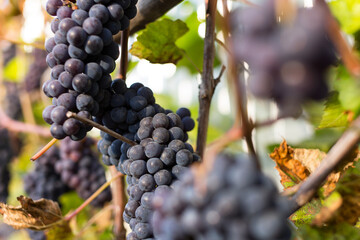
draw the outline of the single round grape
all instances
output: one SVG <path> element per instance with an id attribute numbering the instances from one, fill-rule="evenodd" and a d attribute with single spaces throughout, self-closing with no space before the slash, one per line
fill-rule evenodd
<path id="1" fill-rule="evenodd" d="M 115 35 L 122 29 L 122 25 L 120 21 L 113 20 L 109 20 L 105 25 L 106 28 L 110 30 L 113 35 Z"/>
<path id="2" fill-rule="evenodd" d="M 129 197 L 130 195 L 131 200 L 140 201 L 141 198 L 144 192 L 142 191 L 138 185 L 133 185 L 135 186 L 130 187 L 130 192 Z"/>
<path id="3" fill-rule="evenodd" d="M 83 23 L 85 19 L 89 17 L 88 14 L 88 12 L 81 9 L 78 9 L 74 10 L 71 16 L 71 17 L 78 25 L 82 26 Z"/>
<path id="4" fill-rule="evenodd" d="M 66 19 L 62 19 L 59 24 L 59 31 L 65 34 L 72 28 L 76 26 L 77 26 L 77 24 L 73 19 L 69 18 L 64 18 Z"/>
<path id="5" fill-rule="evenodd" d="M 183 130 L 181 128 L 177 127 L 173 127 L 169 129 L 170 139 L 171 140 L 177 139 L 183 141 L 184 141 L 185 136 Z M 186 143 L 185 144 L 186 146 Z"/>
<path id="6" fill-rule="evenodd" d="M 135 213 L 135 215 L 137 220 L 143 223 L 147 223 L 151 221 L 152 211 L 153 210 L 144 207 L 140 205 L 137 209 Z"/>
<path id="7" fill-rule="evenodd" d="M 79 111 L 92 111 L 92 110 L 94 106 L 94 99 L 90 96 L 85 94 L 81 94 L 77 96 L 76 101 L 76 106 Z"/>
<path id="8" fill-rule="evenodd" d="M 89 11 L 89 15 L 90 17 L 94 17 L 100 20 L 103 24 L 107 22 L 109 18 L 109 12 L 107 8 L 104 5 L 100 4 L 96 4 L 92 6 Z"/>
<path id="9" fill-rule="evenodd" d="M 178 179 L 181 179 L 181 176 L 186 172 L 188 168 L 180 165 L 177 165 L 173 166 L 171 171 L 174 176 Z"/>
<path id="10" fill-rule="evenodd" d="M 136 16 L 137 12 L 137 8 L 134 6 L 132 6 L 125 10 L 125 15 L 130 19 L 134 18 Z"/>
<path id="11" fill-rule="evenodd" d="M 54 80 L 50 82 L 49 82 L 47 86 L 47 91 L 50 95 L 50 96 L 54 97 L 58 97 L 62 94 L 66 92 L 67 89 L 66 89 L 62 86 L 58 80 Z"/>
<path id="12" fill-rule="evenodd" d="M 157 128 L 153 131 L 152 136 L 153 140 L 161 144 L 164 144 L 168 142 L 170 138 L 170 135 L 168 130 L 162 127 L 158 128 Z"/>
<path id="13" fill-rule="evenodd" d="M 195 125 L 195 122 L 191 117 L 187 116 L 182 119 L 183 126 L 185 131 L 192 131 L 190 130 L 194 129 Z"/>
<path id="14" fill-rule="evenodd" d="M 66 114 L 68 110 L 64 107 L 62 106 L 56 106 L 51 112 L 51 120 L 56 123 L 61 125 L 62 124 L 63 124 L 66 119 L 67 119 Z"/>
<path id="15" fill-rule="evenodd" d="M 162 169 L 155 173 L 154 176 L 155 181 L 158 186 L 163 185 L 169 185 L 171 183 L 172 179 L 172 173 L 165 169 Z"/>
<path id="16" fill-rule="evenodd" d="M 137 96 L 133 97 L 130 101 L 130 105 L 133 110 L 138 111 L 139 111 L 145 107 L 146 107 L 147 103 L 146 99 L 144 97 L 140 96 Z"/>
<path id="17" fill-rule="evenodd" d="M 150 158 L 147 162 L 146 164 L 147 170 L 149 173 L 153 174 L 157 172 L 162 169 L 163 169 L 164 165 L 162 161 L 158 158 Z"/>
<path id="18" fill-rule="evenodd" d="M 169 119 L 169 126 L 172 127 L 178 127 L 182 128 L 182 126 L 183 128 L 181 119 L 177 114 L 173 113 L 168 113 L 167 115 Z"/>
<path id="19" fill-rule="evenodd" d="M 144 147 L 140 145 L 135 145 L 128 149 L 127 154 L 127 155 L 130 159 L 137 160 L 145 159 L 145 156 Z"/>
<path id="20" fill-rule="evenodd" d="M 172 140 L 168 145 L 169 149 L 170 148 L 176 152 L 180 151 L 180 150 L 185 148 L 185 146 L 184 142 L 174 139 L 176 140 Z"/>
<path id="21" fill-rule="evenodd" d="M 70 93 L 63 93 L 58 97 L 57 102 L 59 106 L 63 106 L 67 109 L 71 111 L 77 110 L 76 109 L 76 97 Z"/>
<path id="22" fill-rule="evenodd" d="M 64 65 L 60 64 L 55 66 L 51 69 L 51 77 L 54 79 L 58 79 L 59 75 L 64 71 Z"/>
<path id="23" fill-rule="evenodd" d="M 82 61 L 78 59 L 73 59 L 71 58 L 66 61 L 64 67 L 65 65 L 65 70 L 70 73 L 70 74 L 75 75 L 84 71 L 84 65 L 83 61 Z"/>
<path id="24" fill-rule="evenodd" d="M 129 171 L 130 170 L 131 175 L 136 177 L 140 177 L 146 173 L 147 172 L 146 167 L 146 162 L 143 160 L 135 160 L 135 161 L 131 163 Z"/>
<path id="25" fill-rule="evenodd" d="M 92 55 L 96 55 L 100 53 L 102 51 L 103 47 L 103 43 L 102 39 L 98 36 L 94 35 L 90 35 L 87 39 L 85 43 L 85 52 L 88 54 Z"/>
<path id="26" fill-rule="evenodd" d="M 66 37 L 68 43 L 77 47 L 82 47 L 85 42 L 87 38 L 87 34 L 82 27 L 76 26 L 74 27 L 73 27 L 67 32 Z"/>
<path id="27" fill-rule="evenodd" d="M 183 166 L 187 166 L 193 162 L 193 157 L 192 153 L 189 150 L 185 149 L 181 149 L 183 150 L 179 150 L 176 154 L 176 163 L 179 165 Z"/>
<path id="28" fill-rule="evenodd" d="M 58 8 L 62 6 L 63 4 L 61 0 L 48 0 L 46 3 L 46 10 L 48 13 L 48 14 L 52 16 L 56 16 Z"/>
<path id="29" fill-rule="evenodd" d="M 103 28 L 102 25 L 101 21 L 99 19 L 92 17 L 88 17 L 90 18 L 85 19 L 82 26 L 86 33 L 90 35 L 99 34 L 100 34 Z"/>
<path id="30" fill-rule="evenodd" d="M 80 122 L 78 120 L 71 118 L 69 119 L 67 119 L 63 124 L 63 128 L 64 132 L 68 135 L 73 135 L 77 133 L 80 129 Z"/>
<path id="31" fill-rule="evenodd" d="M 141 176 L 139 180 L 139 186 L 142 191 L 147 192 L 151 191 L 155 189 L 155 183 L 156 185 L 154 178 L 151 174 L 145 174 Z"/>
<path id="32" fill-rule="evenodd" d="M 75 75 L 72 82 L 72 86 L 74 90 L 80 93 L 86 92 L 90 90 L 91 88 L 91 82 L 90 78 L 86 75 L 82 73 L 80 74 Z"/>
<path id="33" fill-rule="evenodd" d="M 51 52 L 47 54 L 46 58 L 46 62 L 49 67 L 52 68 L 58 64 L 58 62 L 55 58 L 52 52 Z"/>
<path id="34" fill-rule="evenodd" d="M 53 120 L 51 118 L 51 114 L 52 110 L 57 106 L 51 105 L 48 106 L 43 110 L 42 115 L 43 118 L 46 123 L 51 124 L 53 123 Z"/>
<path id="35" fill-rule="evenodd" d="M 102 75 L 102 70 L 99 64 L 98 64 L 94 62 L 89 62 L 91 63 L 87 63 L 85 67 L 85 74 L 89 76 L 89 77 L 95 81 L 97 81 L 101 79 Z"/>
<path id="36" fill-rule="evenodd" d="M 190 117 L 191 115 L 191 113 L 189 109 L 187 108 L 179 108 L 176 112 L 177 115 L 182 119 L 185 117 Z"/>
<path id="37" fill-rule="evenodd" d="M 56 44 L 66 44 L 66 45 L 68 44 L 66 36 L 66 33 L 60 32 L 62 31 L 57 31 L 54 36 L 54 40 Z"/>
<path id="38" fill-rule="evenodd" d="M 66 133 L 64 131 L 62 126 L 58 124 L 54 123 L 51 126 L 50 131 L 52 136 L 57 139 L 62 139 L 66 137 Z"/>
<path id="39" fill-rule="evenodd" d="M 112 4 L 107 7 L 109 12 L 109 15 L 112 20 L 120 20 L 124 15 L 124 11 L 120 4 L 114 3 Z"/>
<path id="40" fill-rule="evenodd" d="M 135 225 L 135 227 L 134 231 L 135 231 L 137 237 L 141 239 L 144 239 L 151 236 L 152 235 L 152 231 L 149 223 L 141 223 L 141 222 Z"/>
<path id="41" fill-rule="evenodd" d="M 77 0 L 76 2 L 79 8 L 83 10 L 88 11 L 91 7 L 91 6 L 95 4 L 93 0 Z"/>
<path id="42" fill-rule="evenodd" d="M 48 39 L 45 41 L 45 48 L 48 53 L 52 52 L 52 51 L 56 44 L 54 38 L 52 37 Z"/>
<path id="43" fill-rule="evenodd" d="M 57 11 L 56 13 L 57 17 L 61 20 L 67 18 L 71 18 L 72 10 L 70 7 L 66 6 L 61 6 Z"/>
<path id="44" fill-rule="evenodd" d="M 62 72 L 59 76 L 58 80 L 63 87 L 68 89 L 72 89 L 72 81 L 73 77 L 69 72 L 63 71 L 65 72 Z"/>
<path id="45" fill-rule="evenodd" d="M 70 57 L 68 53 L 68 46 L 64 44 L 58 44 L 53 48 L 52 52 L 54 56 L 55 59 L 60 62 L 63 63 Z"/>
<path id="46" fill-rule="evenodd" d="M 175 151 L 168 147 L 166 149 L 165 147 L 161 154 L 160 159 L 166 166 L 171 166 L 175 165 L 176 161 L 176 155 Z"/>
<path id="47" fill-rule="evenodd" d="M 128 17 L 126 16 L 125 16 L 120 20 L 121 26 L 120 30 L 124 30 L 128 28 L 130 24 L 130 21 Z"/>
<path id="48" fill-rule="evenodd" d="M 125 205 L 124 211 L 127 215 L 133 218 L 135 218 L 135 212 L 138 207 L 139 207 L 139 203 L 137 201 L 131 200 Z"/>
<path id="49" fill-rule="evenodd" d="M 151 142 L 147 144 L 144 149 L 145 153 L 145 154 L 148 158 L 159 157 L 160 157 L 162 151 L 162 147 L 159 143 L 155 142 Z"/>

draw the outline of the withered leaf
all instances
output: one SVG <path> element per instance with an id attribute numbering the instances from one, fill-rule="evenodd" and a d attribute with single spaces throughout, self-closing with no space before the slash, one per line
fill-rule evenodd
<path id="1" fill-rule="evenodd" d="M 34 230 L 44 230 L 49 228 L 53 226 L 59 222 L 62 218 L 61 210 L 57 202 L 51 200 L 43 199 L 35 200 L 35 201 L 30 198 L 24 196 L 20 196 L 16 199 L 20 202 L 21 206 L 14 207 L 0 202 L 0 212 L 3 216 L 3 222 L 11 226 L 16 229 L 28 228 Z"/>
<path id="2" fill-rule="evenodd" d="M 276 163 L 276 167 L 275 167 L 278 171 L 280 175 L 281 179 L 281 183 L 285 189 L 295 184 L 299 183 L 308 177 L 310 174 L 309 170 L 299 161 L 294 159 L 294 149 L 287 145 L 286 140 L 283 140 L 279 147 L 274 149 L 270 156 Z"/>

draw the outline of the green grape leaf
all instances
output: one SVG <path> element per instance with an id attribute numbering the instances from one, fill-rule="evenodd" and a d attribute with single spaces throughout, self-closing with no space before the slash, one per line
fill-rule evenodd
<path id="1" fill-rule="evenodd" d="M 338 100 L 345 110 L 348 110 L 354 112 L 356 117 L 359 114 L 360 110 L 360 82 L 353 78 L 348 72 L 343 65 L 337 68 L 337 78 L 334 83 L 334 89 L 339 92 Z"/>
<path id="2" fill-rule="evenodd" d="M 332 12 L 339 21 L 343 30 L 348 34 L 352 34 L 359 30 L 360 30 L 360 1 L 356 0 L 337 0 L 333 1 L 329 2 L 330 9 L 331 7 Z"/>
<path id="3" fill-rule="evenodd" d="M 309 240 L 307 239 L 316 240 L 345 240 L 349 239 L 354 240 L 360 240 L 360 229 L 345 223 L 341 223 L 343 224 L 331 225 L 322 228 L 314 227 L 313 227 L 309 225 L 304 225 L 300 227 L 299 227 L 297 231 L 300 236 L 296 239 L 303 240 Z"/>
<path id="4" fill-rule="evenodd" d="M 55 240 L 59 239 L 66 240 L 70 240 L 74 239 L 74 236 L 70 227 L 68 221 L 61 221 L 61 222 L 46 231 L 46 239 L 49 240 Z"/>
<path id="5" fill-rule="evenodd" d="M 302 207 L 290 216 L 290 220 L 297 226 L 301 226 L 305 224 L 310 224 L 318 213 L 320 212 L 321 206 L 321 202 L 318 198 L 317 200 L 313 200 Z"/>
<path id="6" fill-rule="evenodd" d="M 325 104 L 325 107 L 321 121 L 318 127 L 319 129 L 326 128 L 339 127 L 343 127 L 347 126 L 348 122 L 348 115 L 347 111 L 344 110 L 339 100 L 339 94 L 338 92 L 334 92 L 332 93 L 331 93 L 327 100 Z"/>
<path id="7" fill-rule="evenodd" d="M 18 57 L 14 57 L 16 58 L 11 59 L 4 69 L 3 74 L 4 79 L 9 81 L 16 82 L 20 82 L 25 76 L 27 72 L 26 62 L 24 58 Z"/>
<path id="8" fill-rule="evenodd" d="M 148 59 L 152 63 L 172 63 L 176 64 L 184 55 L 184 50 L 177 47 L 175 43 L 177 39 L 184 35 L 189 29 L 185 23 L 180 20 L 173 21 L 165 18 L 149 24 L 146 27 L 140 34 L 137 38 L 137 40 L 132 46 L 130 53 L 140 58 Z"/>

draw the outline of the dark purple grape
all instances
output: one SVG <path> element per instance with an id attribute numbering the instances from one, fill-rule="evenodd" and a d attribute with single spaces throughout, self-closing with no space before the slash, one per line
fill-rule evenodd
<path id="1" fill-rule="evenodd" d="M 87 53 L 85 51 L 80 48 L 73 46 L 75 45 L 70 45 L 68 48 L 68 52 L 70 57 L 82 60 L 85 60 L 87 57 Z"/>
<path id="2" fill-rule="evenodd" d="M 57 11 L 63 4 L 61 0 L 48 0 L 46 4 L 46 10 L 51 16 L 55 16 L 57 15 Z"/>
<path id="3" fill-rule="evenodd" d="M 51 112 L 51 119 L 54 123 L 61 124 L 59 125 L 63 124 L 66 119 L 67 119 L 66 114 L 68 110 L 65 107 L 61 106 L 56 106 Z"/>
<path id="4" fill-rule="evenodd" d="M 66 61 L 64 66 L 66 71 L 73 75 L 84 72 L 84 64 L 81 60 L 77 59 L 76 59 L 71 58 Z"/>
<path id="5" fill-rule="evenodd" d="M 82 73 L 80 74 L 75 75 L 72 82 L 72 86 L 74 90 L 80 93 L 86 92 L 90 90 L 91 88 L 91 82 L 90 78 L 86 75 Z"/>
<path id="6" fill-rule="evenodd" d="M 109 12 L 109 15 L 112 20 L 120 20 L 124 15 L 124 11 L 121 5 L 116 3 L 114 3 L 112 4 L 107 7 Z"/>
<path id="7" fill-rule="evenodd" d="M 66 134 L 67 135 L 73 135 L 77 133 L 79 131 L 81 126 L 79 121 L 75 119 L 71 118 L 69 119 L 67 119 L 63 124 L 63 130 Z"/>
<path id="8" fill-rule="evenodd" d="M 102 51 L 103 47 L 103 43 L 102 39 L 98 36 L 94 35 L 90 35 L 87 39 L 85 43 L 85 52 L 88 54 L 92 55 L 96 55 L 100 53 Z"/>
<path id="9" fill-rule="evenodd" d="M 74 46 L 78 47 L 82 47 L 85 42 L 87 38 L 87 34 L 82 27 L 76 26 L 74 27 L 73 27 L 67 32 L 66 37 L 68 43 Z M 65 20 L 64 18 L 63 22 Z"/>
<path id="10" fill-rule="evenodd" d="M 90 17 L 94 17 L 100 20 L 103 24 L 107 22 L 109 18 L 109 12 L 107 8 L 104 5 L 100 4 L 96 4 L 92 6 L 89 11 L 89 15 Z"/>
<path id="11" fill-rule="evenodd" d="M 45 48 L 48 53 L 52 52 L 52 51 L 56 44 L 54 38 L 52 37 L 48 39 L 45 41 Z"/>
<path id="12" fill-rule="evenodd" d="M 72 28 L 76 26 L 77 26 L 77 24 L 73 19 L 69 18 L 64 18 L 66 19 L 62 19 L 59 24 L 59 31 L 63 33 L 64 34 L 65 34 Z"/>
<path id="13" fill-rule="evenodd" d="M 92 17 L 88 17 L 90 18 L 85 19 L 82 26 L 86 33 L 90 35 L 96 34 L 100 34 L 103 28 L 102 25 L 101 21 L 99 19 Z"/>
<path id="14" fill-rule="evenodd" d="M 66 133 L 64 131 L 62 126 L 55 123 L 54 122 L 51 126 L 50 131 L 52 136 L 57 139 L 62 139 L 66 137 Z"/>
<path id="15" fill-rule="evenodd" d="M 63 63 L 69 58 L 68 50 L 68 46 L 64 44 L 58 44 L 53 48 L 52 52 L 54 56 L 55 59 L 60 62 Z"/>
<path id="16" fill-rule="evenodd" d="M 88 12 L 81 9 L 77 9 L 72 13 L 71 17 L 77 24 L 81 26 L 85 20 L 85 19 L 89 17 L 88 14 Z"/>
<path id="17" fill-rule="evenodd" d="M 71 18 L 72 10 L 70 7 L 66 6 L 61 6 L 57 11 L 56 13 L 57 17 L 61 20 L 67 18 Z"/>

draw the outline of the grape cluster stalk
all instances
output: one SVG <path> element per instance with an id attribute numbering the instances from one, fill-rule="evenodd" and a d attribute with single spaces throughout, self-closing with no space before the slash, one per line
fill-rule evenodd
<path id="1" fill-rule="evenodd" d="M 119 48 L 112 36 L 129 27 L 129 22 L 137 13 L 136 5 L 137 0 L 98 1 L 88 0 L 77 0 L 76 5 L 76 10 L 71 9 L 75 5 L 66 3 L 60 0 L 47 0 L 46 9 L 49 14 L 56 17 L 51 21 L 51 29 L 55 35 L 45 42 L 45 47 L 48 53 L 46 61 L 51 70 L 50 80 L 46 81 L 43 86 L 44 93 L 53 100 L 53 104 L 45 108 L 43 112 L 43 119 L 51 125 L 51 133 L 54 138 L 62 139 L 69 135 L 72 140 L 82 140 L 91 128 L 75 119 L 66 117 L 67 111 L 73 111 L 86 118 L 101 117 L 104 111 L 110 104 L 110 88 L 112 81 L 110 74 L 116 67 L 115 61 L 119 56 Z"/>

